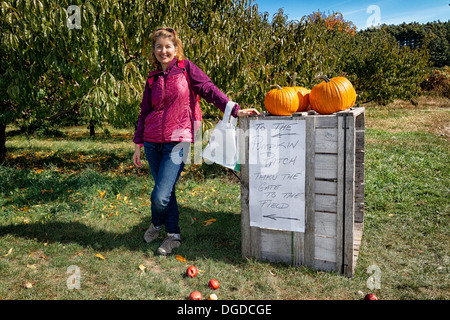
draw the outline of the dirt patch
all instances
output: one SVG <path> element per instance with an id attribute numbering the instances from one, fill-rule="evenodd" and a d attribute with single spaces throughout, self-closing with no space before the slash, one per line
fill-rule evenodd
<path id="1" fill-rule="evenodd" d="M 144 264 L 147 268 L 147 269 L 152 271 L 152 272 L 156 274 L 160 274 L 162 270 L 161 267 L 155 260 L 149 258 L 144 260 Z"/>
<path id="2" fill-rule="evenodd" d="M 372 128 L 385 130 L 391 132 L 420 131 L 429 133 L 443 137 L 450 141 L 450 99 L 441 97 L 423 96 L 413 102 L 407 101 L 397 100 L 386 106 L 379 106 L 371 105 L 367 106 L 366 126 Z"/>

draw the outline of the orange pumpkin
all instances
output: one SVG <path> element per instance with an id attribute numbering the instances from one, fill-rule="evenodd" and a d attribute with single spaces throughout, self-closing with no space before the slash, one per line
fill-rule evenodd
<path id="1" fill-rule="evenodd" d="M 356 100 L 356 93 L 354 88 L 350 81 L 344 77 L 337 77 L 330 79 L 326 77 L 320 77 L 325 81 L 313 87 L 310 94 L 310 102 L 312 109 L 321 114 L 331 114 L 339 111 L 343 111 L 352 107 Z"/>
<path id="2" fill-rule="evenodd" d="M 299 106 L 299 99 L 298 95 L 296 91 L 293 87 L 282 87 L 275 85 L 276 88 L 269 91 L 265 96 L 265 101 L 264 101 L 266 109 L 270 114 L 280 116 L 289 116 L 298 110 Z"/>
<path id="3" fill-rule="evenodd" d="M 296 90 L 299 97 L 299 106 L 297 110 L 297 112 L 303 112 L 308 110 L 308 108 L 310 105 L 309 97 L 311 90 L 307 89 L 303 87 L 294 87 L 295 91 Z"/>

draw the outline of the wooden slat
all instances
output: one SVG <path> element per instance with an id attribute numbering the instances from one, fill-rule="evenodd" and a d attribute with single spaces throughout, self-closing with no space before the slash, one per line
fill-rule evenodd
<path id="1" fill-rule="evenodd" d="M 364 115 L 365 113 L 365 108 L 363 107 L 354 107 L 350 109 L 350 112 L 355 118 L 359 118 L 360 115 Z M 364 122 L 362 123 L 357 123 L 356 128 L 361 128 L 359 127 L 364 126 Z"/>
<path id="2" fill-rule="evenodd" d="M 315 236 L 315 258 L 318 259 L 334 262 L 336 262 L 336 238 L 330 237 Z"/>
<path id="3" fill-rule="evenodd" d="M 336 272 L 342 273 L 343 258 L 343 254 L 344 220 L 344 214 L 343 212 L 344 200 L 342 196 L 345 191 L 344 166 L 344 151 L 345 153 L 344 145 L 345 147 L 344 138 L 344 117 L 340 116 L 338 119 L 337 129 L 338 131 L 338 156 L 336 161 L 337 167 L 337 201 L 336 224 L 336 243 L 337 241 L 336 250 Z"/>
<path id="4" fill-rule="evenodd" d="M 336 128 L 337 126 L 337 119 L 336 115 L 315 115 L 315 116 L 310 117 L 315 119 L 315 127 L 316 129 L 325 128 Z"/>
<path id="5" fill-rule="evenodd" d="M 364 202 L 364 192 L 365 184 L 363 183 L 359 183 L 355 182 L 355 202 Z"/>
<path id="6" fill-rule="evenodd" d="M 260 251 L 261 249 L 260 258 L 263 260 L 268 260 L 272 262 L 284 262 L 295 266 L 299 266 L 303 264 L 303 254 L 304 250 L 303 245 L 303 241 L 304 233 L 283 231 L 279 230 L 267 229 L 260 228 Z"/>
<path id="7" fill-rule="evenodd" d="M 362 150 L 356 151 L 355 152 L 355 158 L 358 163 L 360 163 L 364 164 L 365 160 L 365 153 L 363 149 Z"/>
<path id="8" fill-rule="evenodd" d="M 358 152 L 362 150 L 364 150 L 365 136 L 365 131 L 363 130 L 358 130 L 354 133 L 356 133 L 355 142 L 355 151 Z"/>
<path id="9" fill-rule="evenodd" d="M 318 128 L 315 133 L 316 135 L 316 145 L 315 149 L 316 153 L 329 153 L 336 154 L 337 152 L 337 142 L 338 138 L 337 133 L 337 128 Z"/>
<path id="10" fill-rule="evenodd" d="M 354 181 L 360 183 L 364 181 L 364 177 L 365 173 L 364 169 L 364 165 L 365 164 L 361 163 L 357 166 L 355 166 L 355 174 Z"/>
<path id="11" fill-rule="evenodd" d="M 353 260 L 353 270 L 355 269 L 356 263 L 358 259 L 361 246 L 362 242 L 363 235 L 364 223 L 360 222 L 355 222 L 354 227 L 354 233 Z"/>
<path id="12" fill-rule="evenodd" d="M 346 137 L 347 139 L 346 143 L 345 184 L 345 202 L 344 207 L 345 213 L 344 222 L 345 226 L 344 241 L 344 268 L 343 273 L 349 277 L 353 277 L 353 271 L 354 267 L 353 262 L 353 247 L 354 233 L 353 235 L 354 227 L 354 197 L 355 189 L 354 191 L 355 173 L 355 140 L 356 136 L 355 125 L 355 119 L 354 115 L 350 114 L 347 118 L 348 126 Z"/>
<path id="13" fill-rule="evenodd" d="M 337 182 L 335 181 L 321 180 L 316 180 L 315 183 L 315 193 L 318 194 L 336 195 L 337 193 Z"/>
<path id="14" fill-rule="evenodd" d="M 354 222 L 363 222 L 364 220 L 364 203 L 362 202 L 354 202 Z"/>
<path id="15" fill-rule="evenodd" d="M 318 235 L 332 237 L 336 237 L 336 214 L 332 213 L 322 212 L 316 212 L 315 217 L 315 234 Z"/>
<path id="16" fill-rule="evenodd" d="M 249 182 L 248 149 L 249 141 L 247 132 L 249 127 L 249 117 L 240 118 L 239 125 L 239 148 L 240 170 L 241 196 L 241 246 L 242 256 L 245 258 L 252 257 L 250 221 L 249 204 Z"/>
<path id="17" fill-rule="evenodd" d="M 360 113 L 359 115 L 355 115 L 355 180 L 354 184 L 355 188 L 354 199 L 354 222 L 355 224 L 354 229 L 357 233 L 357 224 L 363 224 L 364 220 L 364 195 L 365 167 L 365 113 Z M 354 242 L 358 241 L 356 233 L 354 236 Z M 356 264 L 356 259 L 353 265 L 353 270 Z M 359 254 L 359 248 L 358 252 L 353 254 Z"/>
<path id="18" fill-rule="evenodd" d="M 278 230 L 264 229 L 260 229 L 260 241 L 261 259 L 270 261 L 275 262 L 283 262 L 291 264 L 293 257 L 293 253 L 291 245 L 292 241 L 292 237 L 291 232 L 284 231 Z"/>
<path id="19" fill-rule="evenodd" d="M 315 259 L 313 268 L 317 270 L 326 271 L 335 271 L 336 269 L 336 262 L 328 261 L 319 259 Z"/>
<path id="20" fill-rule="evenodd" d="M 338 190 L 337 213 L 337 230 L 336 265 L 337 271 L 348 276 L 353 276 L 353 234 L 354 212 L 354 206 L 355 154 L 355 141 L 354 118 L 351 113 L 341 113 L 338 118 L 338 133 L 339 137 L 338 152 Z"/>
<path id="21" fill-rule="evenodd" d="M 337 211 L 337 196 L 333 195 L 326 195 L 316 194 L 315 197 L 315 211 L 327 212 L 331 212 L 336 213 Z"/>
<path id="22" fill-rule="evenodd" d="M 365 128 L 365 108 L 358 108 L 353 111 L 353 114 L 355 118 L 355 130 L 364 130 Z"/>
<path id="23" fill-rule="evenodd" d="M 337 178 L 337 170 L 338 161 L 337 163 L 338 154 L 315 154 L 315 179 L 330 180 Z"/>
<path id="24" fill-rule="evenodd" d="M 305 152 L 306 160 L 305 166 L 306 170 L 305 181 L 305 225 L 304 244 L 303 263 L 310 267 L 314 267 L 314 256 L 315 240 L 314 236 L 315 228 L 315 186 L 316 178 L 314 169 L 316 165 L 315 142 L 315 125 L 317 118 L 313 117 L 308 117 L 306 120 L 306 148 Z"/>
<path id="25" fill-rule="evenodd" d="M 305 252 L 304 245 L 304 239 L 305 233 L 295 232 L 293 232 L 293 237 L 294 253 L 293 262 L 294 266 L 299 266 L 304 264 L 304 250 Z"/>

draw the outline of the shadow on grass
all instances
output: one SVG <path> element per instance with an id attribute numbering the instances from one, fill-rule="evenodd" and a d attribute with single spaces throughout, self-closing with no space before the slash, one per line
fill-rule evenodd
<path id="1" fill-rule="evenodd" d="M 121 248 L 128 250 L 146 252 L 151 251 L 155 252 L 163 240 L 163 235 L 155 243 L 147 244 L 143 243 L 143 234 L 150 224 L 150 207 L 138 206 L 137 212 L 142 215 L 138 222 L 139 217 L 127 218 L 126 211 L 122 211 L 119 217 L 114 216 L 114 221 L 108 227 L 107 220 L 101 220 L 99 216 L 87 217 L 84 222 L 76 221 L 80 218 L 78 212 L 91 208 L 90 202 L 99 201 L 99 206 L 118 203 L 115 194 L 128 192 L 135 195 L 143 193 L 140 178 L 132 178 L 119 175 L 110 177 L 93 170 L 87 170 L 77 174 L 65 175 L 51 170 L 38 174 L 33 171 L 3 168 L 2 173 L 3 182 L 0 186 L 0 194 L 5 194 L 2 205 L 14 212 L 25 206 L 25 208 L 38 204 L 47 207 L 41 212 L 34 212 L 35 217 L 42 220 L 36 222 L 4 225 L 0 220 L 0 237 L 11 235 L 44 243 L 72 243 L 97 250 L 110 250 Z M 229 211 L 212 211 L 208 208 L 197 209 L 187 206 L 179 207 L 182 246 L 174 252 L 192 260 L 198 258 L 211 258 L 228 262 L 237 260 L 241 258 L 240 243 L 240 215 Z M 106 190 L 107 194 L 104 199 L 100 200 L 98 190 Z M 190 171 L 184 179 L 196 175 L 198 171 Z M 216 220 L 210 224 L 203 223 L 212 218 Z M 123 232 L 115 231 L 121 227 Z"/>
<path id="2" fill-rule="evenodd" d="M 101 171 L 116 171 L 122 169 L 121 166 L 125 165 L 128 171 L 132 171 L 132 151 L 126 153 L 113 152 L 100 150 L 84 151 L 60 151 L 47 155 L 39 155 L 38 152 L 44 152 L 43 148 L 32 150 L 34 149 L 16 149 L 14 157 L 8 156 L 6 166 L 13 167 L 40 169 L 45 169 L 51 167 L 56 167 L 61 170 L 67 172 L 79 171 L 88 168 L 95 168 Z"/>
<path id="3" fill-rule="evenodd" d="M 0 175 L 2 182 L 0 185 L 0 194 L 9 195 L 1 202 L 3 206 L 12 206 L 19 207 L 24 206 L 41 205 L 57 201 L 57 204 L 66 206 L 70 211 L 75 212 L 81 210 L 86 202 L 91 200 L 99 195 L 97 190 L 107 190 L 108 194 L 113 198 L 119 193 L 124 193 L 124 191 L 134 187 L 133 192 L 139 192 L 139 178 L 133 176 L 147 176 L 147 170 L 142 169 L 131 177 L 123 174 L 111 175 L 107 175 L 103 174 L 97 170 L 86 169 L 78 173 L 64 174 L 55 170 L 47 170 L 39 173 L 34 170 L 19 170 L 11 168 L 0 167 Z"/>
<path id="4" fill-rule="evenodd" d="M 70 146 L 65 149 L 47 144 L 38 146 L 17 144 L 9 148 L 8 162 L 4 166 L 0 166 L 0 195 L 4 196 L 0 204 L 13 214 L 38 204 L 47 207 L 40 209 L 46 216 L 39 222 L 6 225 L 0 220 L 0 237 L 10 235 L 45 243 L 72 243 L 97 250 L 113 250 L 121 247 L 127 250 L 147 252 L 156 250 L 162 242 L 163 237 L 150 244 L 143 243 L 143 235 L 150 222 L 150 213 L 138 221 L 124 222 L 128 225 L 121 234 L 96 225 L 95 219 L 84 222 L 76 221 L 79 212 L 92 206 L 85 206 L 98 198 L 98 191 L 106 191 L 105 201 L 113 202 L 117 194 L 130 194 L 129 199 L 144 192 L 141 178 L 149 176 L 148 165 L 138 170 L 132 164 L 132 151 L 125 148 L 107 150 L 102 148 L 83 146 L 81 150 L 76 150 L 78 146 Z M 206 212 L 191 208 L 180 208 L 180 222 L 183 245 L 174 252 L 190 259 L 209 257 L 229 262 L 240 258 L 240 216 L 229 212 Z M 239 183 L 236 177 L 220 166 L 203 164 L 186 166 L 186 172 L 180 179 L 181 183 L 194 179 L 196 185 L 205 178 L 224 178 Z M 121 143 L 130 138 L 118 136 L 99 141 L 104 142 Z M 207 227 L 201 222 L 214 217 L 217 221 Z M 70 139 L 89 143 L 91 139 L 83 137 L 74 137 Z M 40 211 L 36 214 L 39 219 L 43 218 Z"/>
<path id="5" fill-rule="evenodd" d="M 89 137 L 87 132 L 71 132 L 63 138 L 27 137 L 21 134 L 19 138 L 13 138 L 18 140 L 7 146 L 8 150 L 6 166 L 14 167 L 40 169 L 44 169 L 50 166 L 57 167 L 64 171 L 80 171 L 88 166 L 95 167 L 102 171 L 113 171 L 118 169 L 120 165 L 127 164 L 132 164 L 132 158 L 134 150 L 132 146 L 133 134 L 125 134 L 99 135 L 95 137 Z"/>
<path id="6" fill-rule="evenodd" d="M 137 169 L 132 162 L 133 150 L 115 150 L 111 151 L 94 149 L 87 151 L 76 150 L 72 151 L 61 151 L 53 152 L 53 149 L 40 147 L 31 149 L 17 148 L 11 148 L 5 166 L 11 168 L 26 168 L 35 170 L 40 169 L 55 169 L 63 173 L 77 173 L 87 169 L 92 169 L 101 172 L 111 172 L 123 175 L 135 175 L 140 176 L 149 174 L 148 168 L 145 164 L 143 168 Z M 200 164 L 194 163 L 194 156 L 191 155 L 190 162 L 186 167 L 191 173 L 184 178 L 226 177 L 238 183 L 238 181 L 231 171 L 216 164 L 207 164 L 203 162 Z M 141 156 L 144 163 L 147 161 L 144 155 Z"/>
<path id="7" fill-rule="evenodd" d="M 139 251 L 145 254 L 156 251 L 164 239 L 165 232 L 162 232 L 159 238 L 148 244 L 143 241 L 143 236 L 150 223 L 150 216 L 146 216 L 122 233 L 106 230 L 96 226 L 91 226 L 78 221 L 57 221 L 37 222 L 25 224 L 18 224 L 0 225 L 0 237 L 10 235 L 43 243 L 77 244 L 87 249 L 106 251 L 121 249 L 133 251 Z M 241 258 L 240 245 L 240 215 L 227 212 L 211 212 L 207 213 L 185 208 L 180 210 L 180 222 L 182 241 L 182 246 L 174 250 L 173 254 L 179 254 L 189 260 L 194 260 L 200 258 L 207 258 L 224 261 L 228 263 L 235 262 Z M 201 222 L 211 217 L 215 216 L 216 222 L 210 225 L 206 225 Z"/>
<path id="8" fill-rule="evenodd" d="M 78 221 L 50 221 L 48 222 L 38 222 L 26 224 L 15 224 L 0 226 L 0 236 L 12 235 L 26 239 L 31 239 L 38 242 L 51 243 L 76 243 L 87 248 L 91 247 L 96 249 L 109 250 L 122 246 L 128 243 L 122 239 L 130 237 L 137 231 L 135 227 L 132 232 L 117 235 L 117 233 L 96 229 Z"/>

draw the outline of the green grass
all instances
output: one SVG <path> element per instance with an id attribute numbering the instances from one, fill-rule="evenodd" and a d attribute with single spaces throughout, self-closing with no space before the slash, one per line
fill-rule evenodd
<path id="1" fill-rule="evenodd" d="M 391 134 L 377 130 L 369 130 L 369 136 L 378 141 L 371 144 L 367 151 L 366 182 L 366 205 L 364 242 L 362 256 L 370 255 L 370 260 L 383 270 L 383 292 L 390 291 L 392 296 L 407 299 L 448 298 L 449 282 L 448 269 L 449 259 L 448 252 L 450 235 L 449 228 L 449 158 L 448 145 L 426 133 L 403 133 Z"/>
<path id="2" fill-rule="evenodd" d="M 361 299 L 363 294 L 373 292 L 381 299 L 449 299 L 449 165 L 448 138 L 430 131 L 426 125 L 410 130 L 397 130 L 404 118 L 421 112 L 416 109 L 401 108 L 388 111 L 370 107 L 367 111 L 366 151 L 365 224 L 363 241 L 355 275 L 352 279 L 333 273 L 242 258 L 240 232 L 240 185 L 237 179 L 218 166 L 188 165 L 177 185 L 183 243 L 176 253 L 185 258 L 186 262 L 176 260 L 175 255 L 164 257 L 154 255 L 164 235 L 153 244 L 143 244 L 142 236 L 150 221 L 150 194 L 153 184 L 146 168 L 138 170 L 131 165 L 133 151 L 131 131 L 110 129 L 111 135 L 100 135 L 90 139 L 86 128 L 65 128 L 66 138 L 53 138 L 14 136 L 7 139 L 8 163 L 0 168 L 0 299 L 186 299 L 191 291 L 198 290 L 205 296 L 212 291 L 206 286 L 210 278 L 217 278 L 222 286 L 215 292 L 221 299 Z M 367 267 L 375 264 L 381 269 L 381 289 L 369 290 L 367 286 Z M 69 266 L 79 267 L 81 288 L 70 290 L 67 285 Z M 188 265 L 196 265 L 200 270 L 199 275 L 193 279 L 183 276 Z M 448 107 L 437 111 L 449 119 Z M 209 225 L 203 222 L 210 219 L 217 219 Z M 24 288 L 27 282 L 32 284 L 32 288 Z M 387 121 L 395 127 L 386 128 Z"/>

